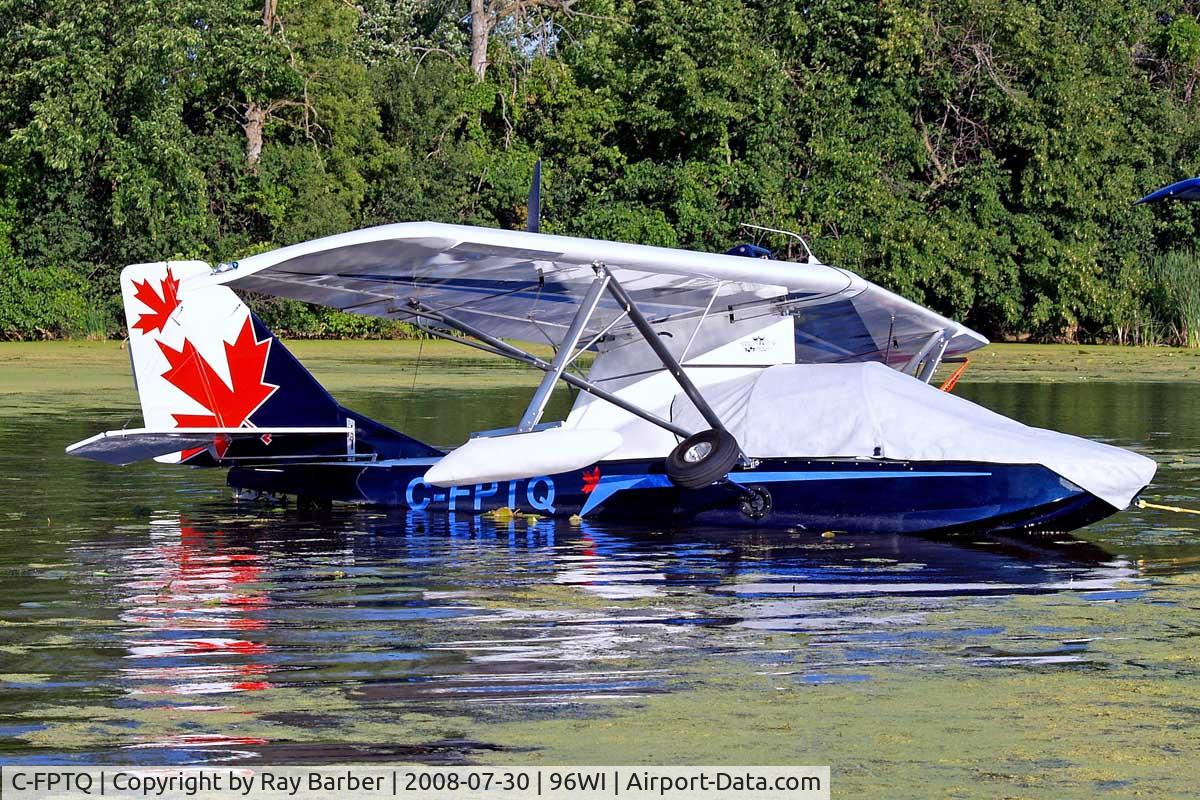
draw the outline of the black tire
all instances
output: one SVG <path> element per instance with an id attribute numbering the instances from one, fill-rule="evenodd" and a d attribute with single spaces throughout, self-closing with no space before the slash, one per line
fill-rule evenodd
<path id="1" fill-rule="evenodd" d="M 741 456 L 740 447 L 732 435 L 724 431 L 712 429 L 694 434 L 683 441 L 671 452 L 666 461 L 666 472 L 672 483 L 682 488 L 693 489 L 703 488 L 725 477 L 736 464 Z"/>

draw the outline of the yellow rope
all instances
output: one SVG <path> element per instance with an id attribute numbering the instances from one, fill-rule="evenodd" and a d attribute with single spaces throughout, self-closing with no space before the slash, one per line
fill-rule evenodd
<path id="1" fill-rule="evenodd" d="M 1138 499 L 1135 504 L 1139 508 L 1145 508 L 1191 514 L 1200 515 L 1200 510 L 1197 510 L 1151 503 Z"/>

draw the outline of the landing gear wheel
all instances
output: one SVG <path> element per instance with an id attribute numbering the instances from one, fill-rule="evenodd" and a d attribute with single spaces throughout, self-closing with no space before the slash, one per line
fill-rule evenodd
<path id="1" fill-rule="evenodd" d="M 753 486 L 747 487 L 739 508 L 743 514 L 752 520 L 758 521 L 770 514 L 773 506 L 771 494 L 764 486 Z"/>
<path id="2" fill-rule="evenodd" d="M 703 488 L 725 477 L 741 457 L 740 448 L 733 436 L 725 431 L 710 429 L 692 435 L 679 444 L 666 459 L 666 472 L 672 483 L 682 488 L 693 489 Z"/>

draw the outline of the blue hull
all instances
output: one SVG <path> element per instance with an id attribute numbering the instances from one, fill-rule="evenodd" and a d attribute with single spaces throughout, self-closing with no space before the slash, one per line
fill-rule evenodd
<path id="1" fill-rule="evenodd" d="M 829 460 L 767 460 L 750 470 L 731 472 L 729 481 L 697 490 L 680 489 L 669 482 L 659 461 L 608 462 L 578 471 L 521 480 L 445 489 L 428 485 L 421 479 L 433 459 L 403 459 L 363 464 L 322 464 L 233 468 L 228 483 L 238 490 L 297 495 L 319 502 L 352 502 L 406 508 L 419 512 L 480 513 L 504 506 L 544 515 L 655 522 L 672 525 L 689 524 L 865 533 L 911 533 L 935 531 L 1069 531 L 1116 513 L 1117 509 L 1041 466 L 941 462 L 935 463 Z"/>

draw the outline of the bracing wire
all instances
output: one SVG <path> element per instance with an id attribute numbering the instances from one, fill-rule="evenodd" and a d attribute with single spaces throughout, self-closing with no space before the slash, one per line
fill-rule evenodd
<path id="1" fill-rule="evenodd" d="M 403 421 L 401 427 L 402 430 L 407 429 L 409 416 L 409 410 L 413 404 L 418 374 L 421 367 L 423 351 L 424 337 L 418 339 L 419 344 L 417 357 L 413 369 L 413 374 L 408 401 L 405 403 L 404 410 Z"/>

